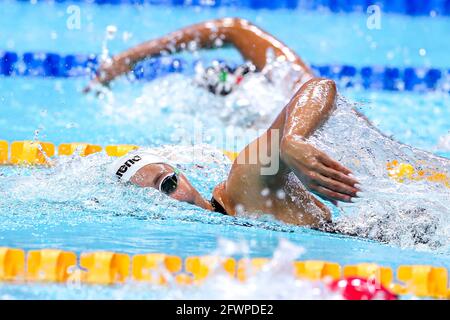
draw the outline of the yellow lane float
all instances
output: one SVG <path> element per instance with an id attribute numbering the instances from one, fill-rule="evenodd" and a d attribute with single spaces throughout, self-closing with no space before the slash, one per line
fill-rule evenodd
<path id="1" fill-rule="evenodd" d="M 397 278 L 405 284 L 406 291 L 417 296 L 425 296 L 437 298 L 450 298 L 448 295 L 448 273 L 446 268 L 442 267 L 425 266 L 417 265 L 415 266 L 400 266 L 397 271 Z"/>
<path id="2" fill-rule="evenodd" d="M 239 153 L 239 152 L 230 151 L 224 150 L 221 151 L 225 154 L 223 155 L 227 156 L 231 161 L 233 161 L 238 157 Z"/>
<path id="3" fill-rule="evenodd" d="M 46 142 L 26 141 L 16 141 L 11 144 L 11 155 L 10 162 L 11 164 L 34 165 L 49 165 L 48 159 L 55 155 L 55 146 L 51 143 Z"/>
<path id="4" fill-rule="evenodd" d="M 302 278 L 315 281 L 324 279 L 328 278 L 334 280 L 338 280 L 341 276 L 341 266 L 336 263 L 321 261 L 315 261 L 312 260 L 308 261 L 298 261 L 294 262 L 295 274 L 297 278 Z"/>
<path id="5" fill-rule="evenodd" d="M 427 169 L 418 169 L 410 164 L 405 163 L 401 163 L 396 160 L 388 162 L 386 166 L 389 176 L 398 182 L 402 183 L 407 180 L 412 181 L 419 181 L 424 180 L 435 183 L 439 183 L 448 188 L 450 188 L 450 179 L 447 174 L 435 170 Z"/>
<path id="6" fill-rule="evenodd" d="M 245 258 L 237 261 L 232 258 L 222 258 L 214 256 L 191 256 L 184 259 L 178 256 L 155 253 L 134 255 L 131 260 L 129 255 L 112 252 L 97 252 L 81 253 L 78 260 L 75 253 L 56 249 L 30 250 L 27 255 L 27 262 L 25 266 L 25 252 L 20 249 L 0 247 L 0 281 L 30 282 L 41 281 L 62 283 L 76 281 L 81 283 L 110 285 L 123 283 L 129 280 L 150 283 L 157 285 L 166 285 L 170 277 L 180 284 L 199 284 L 213 273 L 219 270 L 241 281 L 245 281 L 263 270 L 271 260 L 264 258 Z M 363 278 L 373 279 L 398 294 L 410 294 L 421 297 L 450 298 L 448 284 L 448 272 L 446 268 L 427 265 L 418 266 L 414 265 L 402 265 L 397 270 L 397 282 L 394 281 L 394 273 L 391 268 L 369 263 L 342 266 L 331 261 L 293 261 L 293 271 L 296 278 L 318 281 L 328 279 L 337 280 L 342 278 L 355 276 Z"/>
<path id="7" fill-rule="evenodd" d="M 3 247 L 0 247 L 0 281 L 10 281 L 23 279 L 25 272 L 25 254 L 23 250 Z"/>
<path id="8" fill-rule="evenodd" d="M 109 145 L 105 147 L 105 149 L 106 153 L 110 156 L 119 157 L 126 155 L 129 152 L 133 150 L 135 150 L 139 148 L 139 146 L 133 145 Z"/>
<path id="9" fill-rule="evenodd" d="M 67 281 L 69 277 L 69 268 L 75 268 L 77 264 L 77 259 L 76 254 L 72 252 L 53 249 L 44 249 L 42 250 L 37 250 L 29 251 L 27 257 L 27 272 L 26 276 L 29 281 L 63 282 Z"/>
<path id="10" fill-rule="evenodd" d="M 85 156 L 102 151 L 102 147 L 98 145 L 96 145 L 85 143 L 64 143 L 59 145 L 58 150 L 58 155 L 63 155 L 67 156 L 71 155 L 75 153 L 81 156 Z"/>
<path id="11" fill-rule="evenodd" d="M 135 281 L 142 281 L 149 282 L 155 284 L 163 284 L 167 283 L 166 273 L 169 273 L 173 275 L 181 271 L 182 269 L 183 262 L 181 258 L 177 256 L 166 255 L 164 254 L 152 253 L 154 254 L 142 254 L 133 256 L 132 263 L 132 276 Z"/>
<path id="12" fill-rule="evenodd" d="M 8 159 L 8 143 L 5 141 L 0 141 L 0 164 L 3 164 L 7 163 Z"/>
<path id="13" fill-rule="evenodd" d="M 185 259 L 185 271 L 193 275 L 193 280 L 198 282 L 203 280 L 207 278 L 211 273 L 213 271 L 219 270 L 220 271 L 224 271 L 232 277 L 235 277 L 236 271 L 236 262 L 234 259 L 230 258 L 221 259 L 221 258 L 214 256 L 202 256 L 204 257 L 193 256 Z"/>
<path id="14" fill-rule="evenodd" d="M 11 157 L 8 162 L 8 143 L 5 141 L 0 141 L 0 164 L 6 164 L 49 165 L 48 158 L 54 156 L 55 152 L 55 147 L 52 143 L 32 141 L 16 141 L 11 144 Z M 412 164 L 402 163 L 397 160 L 387 162 L 386 167 L 388 176 L 400 183 L 407 181 L 417 181 L 424 180 L 435 183 L 438 183 L 450 189 L 450 177 L 445 173 L 436 170 L 415 168 Z M 77 152 L 80 156 L 86 156 L 103 150 L 102 146 L 86 143 L 64 143 L 59 145 L 58 150 L 58 155 L 71 155 Z M 105 147 L 105 152 L 110 156 L 119 157 L 139 148 L 140 146 L 123 144 L 121 145 L 109 145 Z M 221 150 L 232 162 L 236 159 L 240 152 Z"/>
<path id="15" fill-rule="evenodd" d="M 86 283 L 97 284 L 106 284 L 123 283 L 129 277 L 130 259 L 129 255 L 110 252 L 94 252 L 90 253 L 83 253 L 80 257 L 80 266 L 85 269 L 82 274 L 81 281 Z"/>

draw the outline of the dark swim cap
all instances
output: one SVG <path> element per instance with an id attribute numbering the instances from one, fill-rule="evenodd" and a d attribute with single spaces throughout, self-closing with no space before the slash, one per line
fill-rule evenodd
<path id="1" fill-rule="evenodd" d="M 233 91 L 241 82 L 246 74 L 250 72 L 254 72 L 256 69 L 254 65 L 250 63 L 246 63 L 235 68 L 231 67 L 225 63 L 215 61 L 213 65 L 197 73 L 196 79 L 198 84 L 203 87 L 207 88 L 211 93 L 222 96 L 227 95 Z"/>

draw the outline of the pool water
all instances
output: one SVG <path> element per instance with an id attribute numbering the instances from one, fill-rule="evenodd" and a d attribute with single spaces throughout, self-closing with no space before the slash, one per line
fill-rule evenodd
<path id="1" fill-rule="evenodd" d="M 102 153 L 83 158 L 62 158 L 53 169 L 0 167 L 0 245 L 25 249 L 60 248 L 77 252 L 107 250 L 131 254 L 160 252 L 182 256 L 211 254 L 221 248 L 218 239 L 229 239 L 239 250 L 234 251 L 235 256 L 270 257 L 276 252 L 284 252 L 282 238 L 303 249 L 300 259 L 326 260 L 346 264 L 373 262 L 394 268 L 403 264 L 427 264 L 450 267 L 449 214 L 448 190 L 431 185 L 403 186 L 398 189 L 410 196 L 428 194 L 431 212 L 439 217 L 435 245 L 419 245 L 412 243 L 406 234 L 386 244 L 361 238 L 327 234 L 300 227 L 289 226 L 266 219 L 231 218 L 179 203 L 151 191 L 117 186 L 104 171 L 111 159 Z M 365 16 L 361 14 L 328 14 L 285 10 L 267 11 L 227 8 L 210 9 L 149 6 L 101 6 L 80 4 L 82 24 L 80 30 L 66 29 L 67 4 L 30 3 L 3 1 L 0 6 L 4 18 L 0 22 L 0 48 L 19 52 L 38 51 L 65 53 L 100 53 L 107 25 L 116 25 L 119 33 L 107 46 L 114 53 L 135 44 L 191 23 L 217 17 L 238 15 L 259 24 L 292 47 L 309 63 L 344 63 L 355 65 L 429 66 L 448 69 L 449 42 L 442 41 L 450 29 L 450 20 L 443 18 L 412 17 L 384 14 L 381 30 L 367 30 Z M 172 144 L 190 144 L 192 131 L 201 128 L 205 142 L 219 148 L 227 148 L 217 136 L 236 136 L 236 149 L 241 148 L 263 128 L 282 106 L 285 98 L 255 82 L 253 95 L 241 94 L 226 98 L 217 98 L 193 85 L 189 75 L 171 75 L 148 83 L 119 80 L 113 84 L 113 94 L 99 98 L 79 93 L 89 79 L 75 78 L 0 77 L 0 139 L 9 141 L 38 139 L 55 143 L 82 141 L 103 145 L 114 144 L 133 144 L 150 147 Z M 446 93 L 364 91 L 341 88 L 340 93 L 353 102 L 383 132 L 401 142 L 443 157 L 450 158 L 450 96 Z M 229 292 L 241 291 L 249 297 L 257 297 L 255 292 L 218 277 L 216 287 L 211 283 L 200 289 L 171 287 L 164 289 L 132 284 L 116 287 L 0 284 L 0 298 L 26 299 L 39 298 L 133 298 L 226 297 Z M 201 171 L 193 164 L 186 164 L 182 169 L 206 197 L 210 196 L 212 188 L 226 176 L 229 162 L 205 163 Z M 276 270 L 258 282 L 256 288 L 271 288 L 274 298 L 283 291 L 277 283 L 290 283 L 288 278 L 275 278 Z M 333 211 L 336 217 L 356 212 L 362 215 L 370 211 L 382 214 L 383 207 L 370 206 L 363 202 L 354 207 L 344 206 Z M 234 106 L 246 103 L 260 93 L 267 105 L 257 104 L 258 109 L 242 109 L 243 123 L 234 117 Z M 228 49 L 213 53 L 193 52 L 193 57 L 221 57 L 236 61 L 238 55 Z M 385 180 L 377 180 L 369 191 L 378 204 L 391 189 L 380 189 Z M 314 290 L 305 284 L 294 286 L 291 297 L 312 297 Z M 385 232 L 394 232 L 405 222 L 391 221 Z M 449 170 L 448 161 L 442 160 L 442 170 Z M 430 161 L 441 161 L 430 154 L 425 154 Z M 351 147 L 356 146 L 356 141 L 348 141 Z M 386 205 L 385 210 L 396 208 Z M 217 290 L 221 286 L 229 291 Z"/>

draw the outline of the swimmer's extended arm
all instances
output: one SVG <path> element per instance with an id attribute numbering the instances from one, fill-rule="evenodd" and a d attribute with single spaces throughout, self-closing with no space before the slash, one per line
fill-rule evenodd
<path id="1" fill-rule="evenodd" d="M 148 41 L 127 50 L 113 57 L 111 65 L 102 65 L 99 70 L 95 81 L 103 84 L 107 84 L 116 77 L 132 70 L 136 63 L 146 58 L 160 56 L 163 52 L 174 53 L 188 48 L 190 43 L 194 41 L 196 49 L 217 47 L 220 45 L 233 45 L 241 54 L 246 60 L 250 60 L 256 67 L 259 71 L 263 68 L 266 62 L 266 53 L 269 48 L 273 49 L 276 56 L 284 56 L 287 60 L 292 62 L 299 66 L 306 74 L 312 75 L 311 69 L 288 47 L 271 35 L 258 27 L 245 20 L 237 18 L 223 18 L 192 25 L 179 30 L 157 39 Z"/>
<path id="2" fill-rule="evenodd" d="M 286 107 L 284 124 L 280 147 L 280 157 L 287 166 L 291 168 L 307 188 L 323 198 L 336 204 L 336 201 L 351 202 L 351 198 L 356 196 L 357 188 L 355 188 L 356 180 L 350 177 L 351 171 L 332 159 L 323 152 L 306 142 L 307 138 L 327 119 L 335 106 L 336 88 L 333 80 L 321 79 L 313 79 L 304 84 L 294 96 Z"/>

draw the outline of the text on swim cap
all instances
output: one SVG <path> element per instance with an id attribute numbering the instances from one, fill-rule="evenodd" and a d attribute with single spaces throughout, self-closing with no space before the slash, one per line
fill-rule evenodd
<path id="1" fill-rule="evenodd" d="M 129 159 L 117 170 L 116 174 L 120 179 L 123 175 L 128 169 L 130 167 L 136 162 L 141 160 L 141 158 L 138 154 L 131 159 Z"/>

